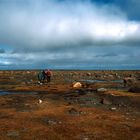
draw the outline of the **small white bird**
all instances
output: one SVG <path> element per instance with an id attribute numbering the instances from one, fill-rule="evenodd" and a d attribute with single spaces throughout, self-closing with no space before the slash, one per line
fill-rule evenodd
<path id="1" fill-rule="evenodd" d="M 40 98 L 39 100 L 39 104 L 41 104 L 43 102 Z"/>

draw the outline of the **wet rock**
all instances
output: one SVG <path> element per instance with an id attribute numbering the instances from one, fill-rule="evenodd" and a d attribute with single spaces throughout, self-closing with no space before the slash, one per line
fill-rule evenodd
<path id="1" fill-rule="evenodd" d="M 135 86 L 133 87 L 132 87 L 127 91 L 135 93 L 140 93 L 140 86 Z"/>
<path id="2" fill-rule="evenodd" d="M 7 133 L 7 136 L 10 137 L 18 137 L 19 136 L 19 132 L 17 131 L 11 131 Z"/>
<path id="3" fill-rule="evenodd" d="M 107 91 L 107 89 L 105 88 L 99 88 L 98 87 L 97 92 L 99 92 L 103 93 Z"/>

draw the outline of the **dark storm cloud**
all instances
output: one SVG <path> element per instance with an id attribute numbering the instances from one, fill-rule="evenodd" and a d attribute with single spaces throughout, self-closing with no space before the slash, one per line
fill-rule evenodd
<path id="1" fill-rule="evenodd" d="M 63 51 L 51 51 L 37 52 L 31 53 L 33 52 L 21 53 L 10 53 L 1 55 L 0 63 L 6 66 L 12 66 L 18 68 L 23 67 L 21 68 L 28 66 L 27 68 L 48 68 L 46 67 L 53 68 L 86 68 L 91 68 L 102 67 L 106 65 L 111 67 L 115 65 L 120 66 L 126 64 L 124 65 L 131 66 L 138 65 L 139 63 L 139 57 L 140 51 L 139 47 L 133 47 L 116 46 L 112 47 L 104 47 L 104 49 L 101 48 L 103 47 L 88 47 L 80 49 L 76 49 L 75 51 L 70 48 L 62 52 Z"/>

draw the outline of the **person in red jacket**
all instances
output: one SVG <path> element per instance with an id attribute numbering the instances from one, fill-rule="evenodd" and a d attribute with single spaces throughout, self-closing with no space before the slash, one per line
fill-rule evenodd
<path id="1" fill-rule="evenodd" d="M 47 77 L 47 81 L 48 83 L 51 82 L 52 71 L 48 69 L 48 70 L 45 71 L 46 77 Z"/>

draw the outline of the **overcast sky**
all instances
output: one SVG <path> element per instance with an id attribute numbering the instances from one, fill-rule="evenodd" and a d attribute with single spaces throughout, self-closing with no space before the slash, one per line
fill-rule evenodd
<path id="1" fill-rule="evenodd" d="M 140 4 L 140 0 L 0 0 L 0 69 L 38 69 L 42 68 L 61 69 L 140 69 Z"/>

